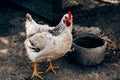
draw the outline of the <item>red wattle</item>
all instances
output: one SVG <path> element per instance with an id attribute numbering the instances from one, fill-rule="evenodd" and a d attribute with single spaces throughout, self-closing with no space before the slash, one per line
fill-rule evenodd
<path id="1" fill-rule="evenodd" d="M 66 25 L 68 28 L 71 24 L 69 21 L 66 21 Z"/>

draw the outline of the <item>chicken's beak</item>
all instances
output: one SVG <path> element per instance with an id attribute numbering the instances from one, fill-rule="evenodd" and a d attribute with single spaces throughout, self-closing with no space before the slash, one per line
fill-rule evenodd
<path id="1" fill-rule="evenodd" d="M 68 23 L 72 23 L 72 19 L 68 20 L 70 22 Z"/>
<path id="2" fill-rule="evenodd" d="M 67 20 L 71 25 L 72 21 L 72 18 L 70 18 Z"/>

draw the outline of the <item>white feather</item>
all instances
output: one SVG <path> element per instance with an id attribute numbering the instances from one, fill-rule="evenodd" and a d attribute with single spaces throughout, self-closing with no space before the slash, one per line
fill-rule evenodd
<path id="1" fill-rule="evenodd" d="M 25 26 L 26 30 L 26 36 L 28 37 L 36 33 L 41 32 L 42 32 L 54 29 L 54 27 L 50 27 L 49 25 L 45 24 L 46 25 L 37 24 L 35 21 L 35 19 L 34 21 L 30 14 L 27 13 L 26 16 Z"/>

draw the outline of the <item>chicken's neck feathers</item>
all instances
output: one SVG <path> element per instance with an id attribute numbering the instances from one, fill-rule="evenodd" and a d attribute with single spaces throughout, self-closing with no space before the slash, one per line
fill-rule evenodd
<path id="1" fill-rule="evenodd" d="M 57 36 L 61 34 L 65 31 L 66 27 L 64 24 L 60 23 L 52 30 L 49 30 L 49 31 L 53 36 Z"/>

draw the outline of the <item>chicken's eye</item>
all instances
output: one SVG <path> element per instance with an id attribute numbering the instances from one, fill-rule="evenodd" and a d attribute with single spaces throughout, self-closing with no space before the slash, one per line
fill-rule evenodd
<path id="1" fill-rule="evenodd" d="M 66 15 L 65 18 L 66 19 L 67 19 Z"/>

